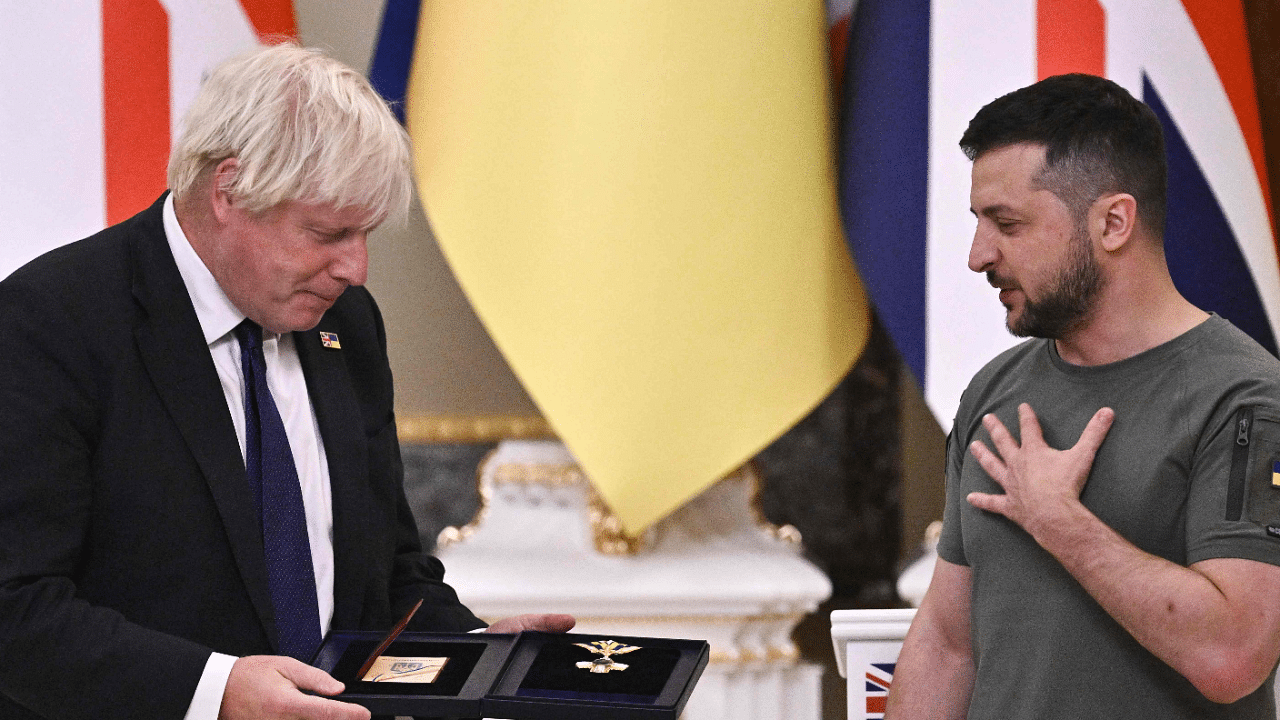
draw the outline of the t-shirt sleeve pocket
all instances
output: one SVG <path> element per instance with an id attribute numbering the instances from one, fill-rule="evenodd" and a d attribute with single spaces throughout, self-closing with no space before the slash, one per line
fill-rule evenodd
<path id="1" fill-rule="evenodd" d="M 1255 408 L 1243 408 L 1235 415 L 1235 445 L 1233 449 L 1227 504 L 1227 520 L 1244 519 L 1267 529 L 1270 534 L 1280 537 L 1280 420 L 1260 413 Z"/>

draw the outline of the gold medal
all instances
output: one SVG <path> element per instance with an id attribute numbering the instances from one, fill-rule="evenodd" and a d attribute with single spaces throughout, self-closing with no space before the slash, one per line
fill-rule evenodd
<path id="1" fill-rule="evenodd" d="M 577 662 L 576 667 L 588 670 L 593 673 L 607 673 L 613 670 L 622 671 L 627 669 L 630 665 L 614 662 L 610 656 L 625 654 L 642 648 L 638 646 L 623 645 L 612 640 L 600 640 L 589 644 L 579 643 L 574 644 L 602 656 L 592 661 Z"/>

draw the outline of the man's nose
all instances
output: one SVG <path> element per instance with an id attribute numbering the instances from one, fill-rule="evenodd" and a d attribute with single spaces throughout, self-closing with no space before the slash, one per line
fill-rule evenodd
<path id="1" fill-rule="evenodd" d="M 341 242 L 337 248 L 336 254 L 330 266 L 330 275 L 350 285 L 364 285 L 367 280 L 368 261 L 367 244 L 367 232 L 358 232 L 353 234 Z"/>
<path id="2" fill-rule="evenodd" d="M 998 252 L 990 230 L 985 228 L 980 220 L 974 234 L 968 260 L 968 268 L 975 272 L 986 272 L 994 268 L 998 257 Z"/>

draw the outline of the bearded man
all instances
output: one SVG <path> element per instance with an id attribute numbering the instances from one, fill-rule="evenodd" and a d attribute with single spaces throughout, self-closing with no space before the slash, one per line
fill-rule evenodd
<path id="1" fill-rule="evenodd" d="M 976 375 L 964 393 L 947 447 L 945 525 L 933 580 L 903 646 L 885 717 L 997 719 L 1095 718 L 1276 718 L 1272 685 L 1280 644 L 1280 492 L 1272 470 L 1280 455 L 1280 363 L 1225 319 L 1202 311 L 1178 294 L 1162 252 L 1167 172 L 1160 124 L 1152 111 L 1114 83 L 1087 75 L 1055 76 L 995 100 L 975 115 L 961 141 L 972 167 L 971 209 L 978 220 L 968 264 L 998 289 L 1011 333 L 1033 338 L 998 356 Z"/>

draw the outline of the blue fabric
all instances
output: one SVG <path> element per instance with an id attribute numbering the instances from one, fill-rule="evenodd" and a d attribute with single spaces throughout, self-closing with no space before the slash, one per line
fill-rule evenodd
<path id="1" fill-rule="evenodd" d="M 372 85 L 391 105 L 393 111 L 401 122 L 405 123 L 404 104 L 417 34 L 420 0 L 388 0 L 384 8 L 379 37 L 370 67 L 369 76 Z"/>
<path id="2" fill-rule="evenodd" d="M 923 382 L 926 359 L 926 257 L 928 168 L 930 0 L 860 0 L 852 15 L 841 110 L 840 202 L 846 238 L 878 316 L 891 335 L 901 355 L 919 381 Z"/>
<path id="3" fill-rule="evenodd" d="M 262 525 L 262 536 L 280 653 L 308 663 L 321 643 L 317 593 L 300 483 L 281 416 L 267 385 L 261 326 L 247 319 L 234 329 L 240 345 L 242 367 L 245 385 L 244 406 L 246 425 L 246 469 Z"/>
<path id="4" fill-rule="evenodd" d="M 1201 168 L 1149 77 L 1143 74 L 1143 101 L 1153 109 L 1163 127 L 1169 171 L 1165 244 L 1166 258 L 1174 284 L 1189 301 L 1203 310 L 1217 313 L 1245 332 L 1275 356 L 1277 344 L 1263 303 L 1239 242 Z"/>

